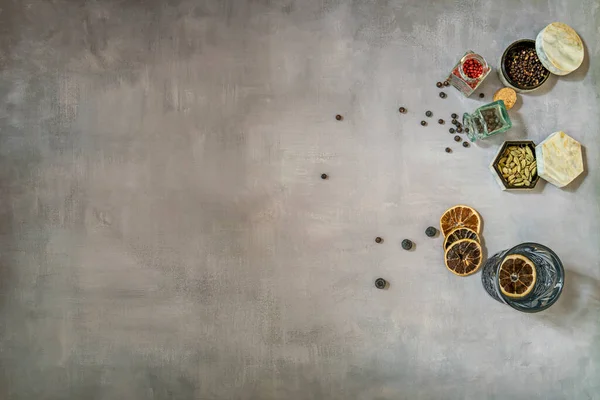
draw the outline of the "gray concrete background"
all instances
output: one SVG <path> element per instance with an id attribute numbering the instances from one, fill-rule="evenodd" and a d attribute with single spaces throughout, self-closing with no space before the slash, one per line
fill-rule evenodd
<path id="1" fill-rule="evenodd" d="M 600 399 L 600 178 L 599 174 L 600 4 L 597 0 L 562 1 L 156 0 L 48 1 L 0 0 L 0 399 Z M 562 79 L 553 77 L 541 93 L 525 96 L 511 115 L 516 126 L 506 135 L 467 149 L 455 145 L 445 127 L 418 125 L 427 109 L 437 118 L 472 110 L 482 101 L 462 98 L 450 87 L 443 101 L 434 86 L 469 47 L 495 63 L 510 41 L 534 37 L 548 23 L 558 20 L 572 25 L 587 43 L 586 62 L 579 71 Z M 524 241 L 537 241 L 555 249 L 568 270 L 564 296 L 547 313 L 522 315 L 488 298 L 477 276 L 461 279 L 448 273 L 442 263 L 441 238 L 426 239 L 423 229 L 436 224 L 443 210 L 456 203 L 467 203 L 481 211 L 486 249 L 490 254 Z M 564 190 L 541 184 L 532 194 L 502 194 L 486 167 L 504 138 L 529 138 L 538 143 L 555 130 L 563 130 L 586 145 L 587 174 Z M 482 87 L 488 100 L 500 85 L 493 74 Z M 392 283 L 389 291 L 376 291 L 372 281 L 381 275 Z M 416 251 L 404 252 L 399 245 L 404 237 L 416 242 Z M 401 104 L 410 110 L 404 117 L 396 112 Z M 384 236 L 384 244 L 375 245 L 374 236 Z M 346 118 L 340 123 L 332 118 L 339 112 Z M 450 156 L 442 150 L 449 145 L 456 150 Z"/>

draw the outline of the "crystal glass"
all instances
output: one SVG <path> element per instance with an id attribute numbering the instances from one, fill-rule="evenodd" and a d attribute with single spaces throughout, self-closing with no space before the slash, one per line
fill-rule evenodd
<path id="1" fill-rule="evenodd" d="M 509 306 L 519 311 L 533 313 L 545 310 L 557 301 L 564 285 L 564 269 L 561 261 L 553 251 L 545 246 L 535 243 L 524 243 L 516 246 L 511 249 L 502 251 L 489 258 L 484 264 L 481 277 L 484 288 L 488 294 L 496 300 Z M 498 277 L 498 271 L 505 257 L 514 254 L 523 255 L 533 262 L 537 277 L 534 287 L 530 294 L 521 299 L 512 299 L 503 295 L 500 289 Z"/>
<path id="2" fill-rule="evenodd" d="M 467 135 L 472 142 L 474 142 L 479 139 L 484 139 L 493 135 L 504 132 L 512 127 L 512 123 L 509 117 L 503 100 L 498 100 L 478 108 L 471 114 L 465 113 L 463 116 L 463 127 L 468 128 Z"/>

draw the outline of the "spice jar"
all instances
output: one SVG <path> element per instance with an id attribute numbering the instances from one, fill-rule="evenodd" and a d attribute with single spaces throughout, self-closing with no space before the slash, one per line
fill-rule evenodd
<path id="1" fill-rule="evenodd" d="M 582 146 L 579 142 L 562 131 L 558 131 L 553 133 L 537 146 L 531 141 L 507 141 L 500 147 L 489 168 L 502 190 L 513 190 L 526 191 L 534 188 L 540 178 L 555 186 L 561 188 L 571 183 L 585 171 L 584 164 Z M 517 147 L 520 152 L 515 154 L 510 150 Z M 514 174 L 512 184 L 507 173 Z M 504 170 L 512 168 L 516 168 L 516 172 Z M 522 182 L 527 181 L 519 185 L 519 174 Z"/>
<path id="2" fill-rule="evenodd" d="M 512 123 L 509 117 L 505 105 L 501 99 L 478 108 L 471 114 L 465 113 L 463 116 L 463 125 L 466 129 L 467 135 L 472 142 L 474 142 L 479 139 L 483 139 L 496 134 L 505 132 L 512 127 Z"/>
<path id="3" fill-rule="evenodd" d="M 566 75 L 576 70 L 582 65 L 584 58 L 584 49 L 582 40 L 573 28 L 563 23 L 553 22 L 544 28 L 537 36 L 535 40 L 529 39 L 519 40 L 508 46 L 500 60 L 499 77 L 502 83 L 518 92 L 525 93 L 538 89 L 543 83 L 547 81 L 550 74 L 560 75 Z"/>
<path id="4" fill-rule="evenodd" d="M 550 75 L 549 71 L 543 66 L 536 53 L 535 48 L 536 44 L 534 40 L 527 39 L 524 39 L 511 43 L 504 52 L 501 58 L 498 73 L 500 80 L 504 86 L 511 88 L 517 92 L 522 93 L 532 92 L 542 86 L 548 79 Z"/>
<path id="5" fill-rule="evenodd" d="M 451 84 L 467 97 L 471 95 L 484 80 L 491 70 L 487 63 L 483 57 L 471 51 L 467 51 L 467 52 L 454 67 L 449 78 Z"/>

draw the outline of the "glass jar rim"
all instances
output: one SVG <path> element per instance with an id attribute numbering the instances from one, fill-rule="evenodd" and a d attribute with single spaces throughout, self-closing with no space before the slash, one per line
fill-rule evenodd
<path id="1" fill-rule="evenodd" d="M 481 76 L 485 75 L 485 71 L 488 69 L 488 65 L 485 59 L 481 55 L 474 53 L 469 53 L 464 56 L 460 61 L 458 70 L 460 75 L 462 79 L 468 82 L 477 82 L 481 77 Z M 481 75 L 475 78 L 471 78 L 464 73 L 463 67 L 464 63 L 470 59 L 474 59 L 478 61 L 483 67 L 483 71 Z"/>
<path id="2" fill-rule="evenodd" d="M 469 139 L 473 143 L 477 141 L 477 137 L 475 128 L 473 120 L 474 116 L 473 115 L 468 113 L 464 113 L 463 115 L 462 122 L 463 126 L 469 130 L 466 133 L 466 135 Z"/>

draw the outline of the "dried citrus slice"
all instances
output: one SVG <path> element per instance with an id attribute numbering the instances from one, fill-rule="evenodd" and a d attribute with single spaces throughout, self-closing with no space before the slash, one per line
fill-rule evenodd
<path id="1" fill-rule="evenodd" d="M 463 205 L 457 205 L 447 210 L 446 210 L 440 219 L 440 227 L 444 236 L 446 236 L 453 230 L 460 227 L 465 227 L 473 230 L 478 234 L 480 233 L 481 221 L 478 213 L 473 208 Z"/>
<path id="2" fill-rule="evenodd" d="M 464 239 L 471 239 L 480 242 L 479 236 L 476 232 L 471 229 L 462 227 L 463 228 L 457 228 L 451 231 L 446 237 L 444 241 L 443 248 L 446 249 L 453 243 L 459 240 Z"/>
<path id="3" fill-rule="evenodd" d="M 476 241 L 471 239 L 461 239 L 451 244 L 445 252 L 445 263 L 447 268 L 456 275 L 463 276 L 467 276 L 477 272 L 482 263 L 482 253 L 480 244 Z"/>
<path id="4" fill-rule="evenodd" d="M 517 254 L 506 256 L 502 263 L 499 272 L 499 276 L 500 288 L 503 295 L 512 298 L 522 298 L 528 295 L 534 288 L 536 281 L 536 270 L 534 264 L 527 257 Z"/>

